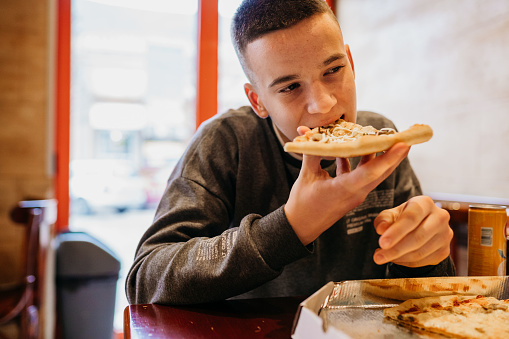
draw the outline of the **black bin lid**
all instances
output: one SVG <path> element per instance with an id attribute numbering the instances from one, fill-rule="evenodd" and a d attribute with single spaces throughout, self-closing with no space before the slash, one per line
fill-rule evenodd
<path id="1" fill-rule="evenodd" d="M 58 235 L 56 241 L 56 273 L 57 277 L 88 278 L 99 277 L 118 276 L 120 269 L 120 262 L 116 255 L 106 246 L 98 240 L 87 233 L 81 232 L 67 232 Z"/>

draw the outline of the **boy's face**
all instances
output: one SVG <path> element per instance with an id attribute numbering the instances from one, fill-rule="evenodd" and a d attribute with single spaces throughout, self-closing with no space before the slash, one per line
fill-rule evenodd
<path id="1" fill-rule="evenodd" d="M 329 14 L 320 14 L 307 19 L 290 28 L 270 33 L 248 44 L 244 56 L 253 78 L 253 84 L 245 84 L 245 91 L 256 113 L 263 118 L 270 116 L 281 132 L 290 140 L 298 135 L 297 126 L 306 126 L 312 128 L 328 124 L 342 117 L 347 121 L 356 122 L 356 95 L 353 66 L 348 48 L 344 43 L 339 26 Z"/>

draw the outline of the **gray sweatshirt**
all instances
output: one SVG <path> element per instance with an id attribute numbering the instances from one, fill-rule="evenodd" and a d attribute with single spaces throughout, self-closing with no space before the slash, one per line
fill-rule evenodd
<path id="1" fill-rule="evenodd" d="M 373 220 L 382 210 L 394 207 L 421 193 L 420 185 L 407 159 L 356 208 L 348 213 L 307 247 L 301 243 L 288 222 L 283 209 L 301 166 L 301 162 L 284 152 L 269 119 L 261 119 L 247 106 L 217 116 L 202 124 L 170 177 L 153 223 L 142 237 L 126 282 L 126 292 L 130 303 L 189 304 L 215 301 L 229 298 L 291 296 L 308 296 L 330 281 L 399 277 L 454 275 L 454 266 L 449 258 L 438 265 L 412 269 L 392 264 L 378 265 L 373 262 L 373 254 L 378 245 L 378 236 L 374 229 Z M 357 123 L 378 128 L 395 126 L 381 115 L 369 112 L 359 112 Z M 334 177 L 336 168 L 335 161 L 322 161 L 322 167 Z M 353 169 L 360 159 L 352 159 Z"/>

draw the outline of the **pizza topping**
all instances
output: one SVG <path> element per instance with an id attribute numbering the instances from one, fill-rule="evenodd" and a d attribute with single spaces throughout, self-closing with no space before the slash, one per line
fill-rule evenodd
<path id="1" fill-rule="evenodd" d="M 342 119 L 339 119 L 331 124 L 321 127 L 315 128 L 307 132 L 301 140 L 302 141 L 308 140 L 326 143 L 338 143 L 355 140 L 362 136 L 369 135 L 388 135 L 397 133 L 393 128 L 383 128 L 378 130 L 371 126 L 362 126 L 351 122 L 347 122 Z"/>
<path id="2" fill-rule="evenodd" d="M 408 309 L 400 312 L 403 313 L 408 313 L 417 312 L 421 310 L 416 306 L 413 306 Z"/>
<path id="3" fill-rule="evenodd" d="M 433 136 L 433 131 L 428 125 L 416 124 L 406 130 L 399 132 L 391 128 L 382 128 L 379 130 L 371 126 L 364 126 L 339 119 L 333 123 L 322 127 L 315 127 L 304 134 L 296 137 L 290 142 L 285 143 L 284 150 L 291 153 L 304 154 L 327 157 L 346 158 L 356 157 L 370 154 L 374 154 L 388 150 L 395 144 L 401 142 L 409 146 L 427 141 Z"/>
<path id="4" fill-rule="evenodd" d="M 396 130 L 392 128 L 384 128 L 380 129 L 377 133 L 377 135 L 384 135 L 395 134 L 396 132 Z"/>
<path id="5" fill-rule="evenodd" d="M 495 310 L 504 310 L 504 311 L 508 309 L 508 306 L 503 304 L 489 304 L 487 305 L 482 305 L 484 309 L 488 311 L 489 312 Z"/>

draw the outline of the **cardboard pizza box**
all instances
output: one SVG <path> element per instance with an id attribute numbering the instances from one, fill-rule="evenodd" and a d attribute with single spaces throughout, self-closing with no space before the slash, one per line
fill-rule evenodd
<path id="1" fill-rule="evenodd" d="M 297 339 L 311 338 L 318 339 L 331 339 L 362 338 L 372 339 L 388 337 L 401 338 L 421 338 L 421 335 L 408 328 L 398 326 L 393 322 L 384 318 L 383 310 L 388 307 L 393 307 L 408 299 L 456 294 L 469 295 L 481 295 L 493 297 L 500 299 L 509 299 L 509 276 L 488 276 L 486 277 L 445 277 L 423 278 L 382 279 L 335 282 L 329 282 L 301 303 L 295 317 L 292 332 L 292 338 Z"/>

